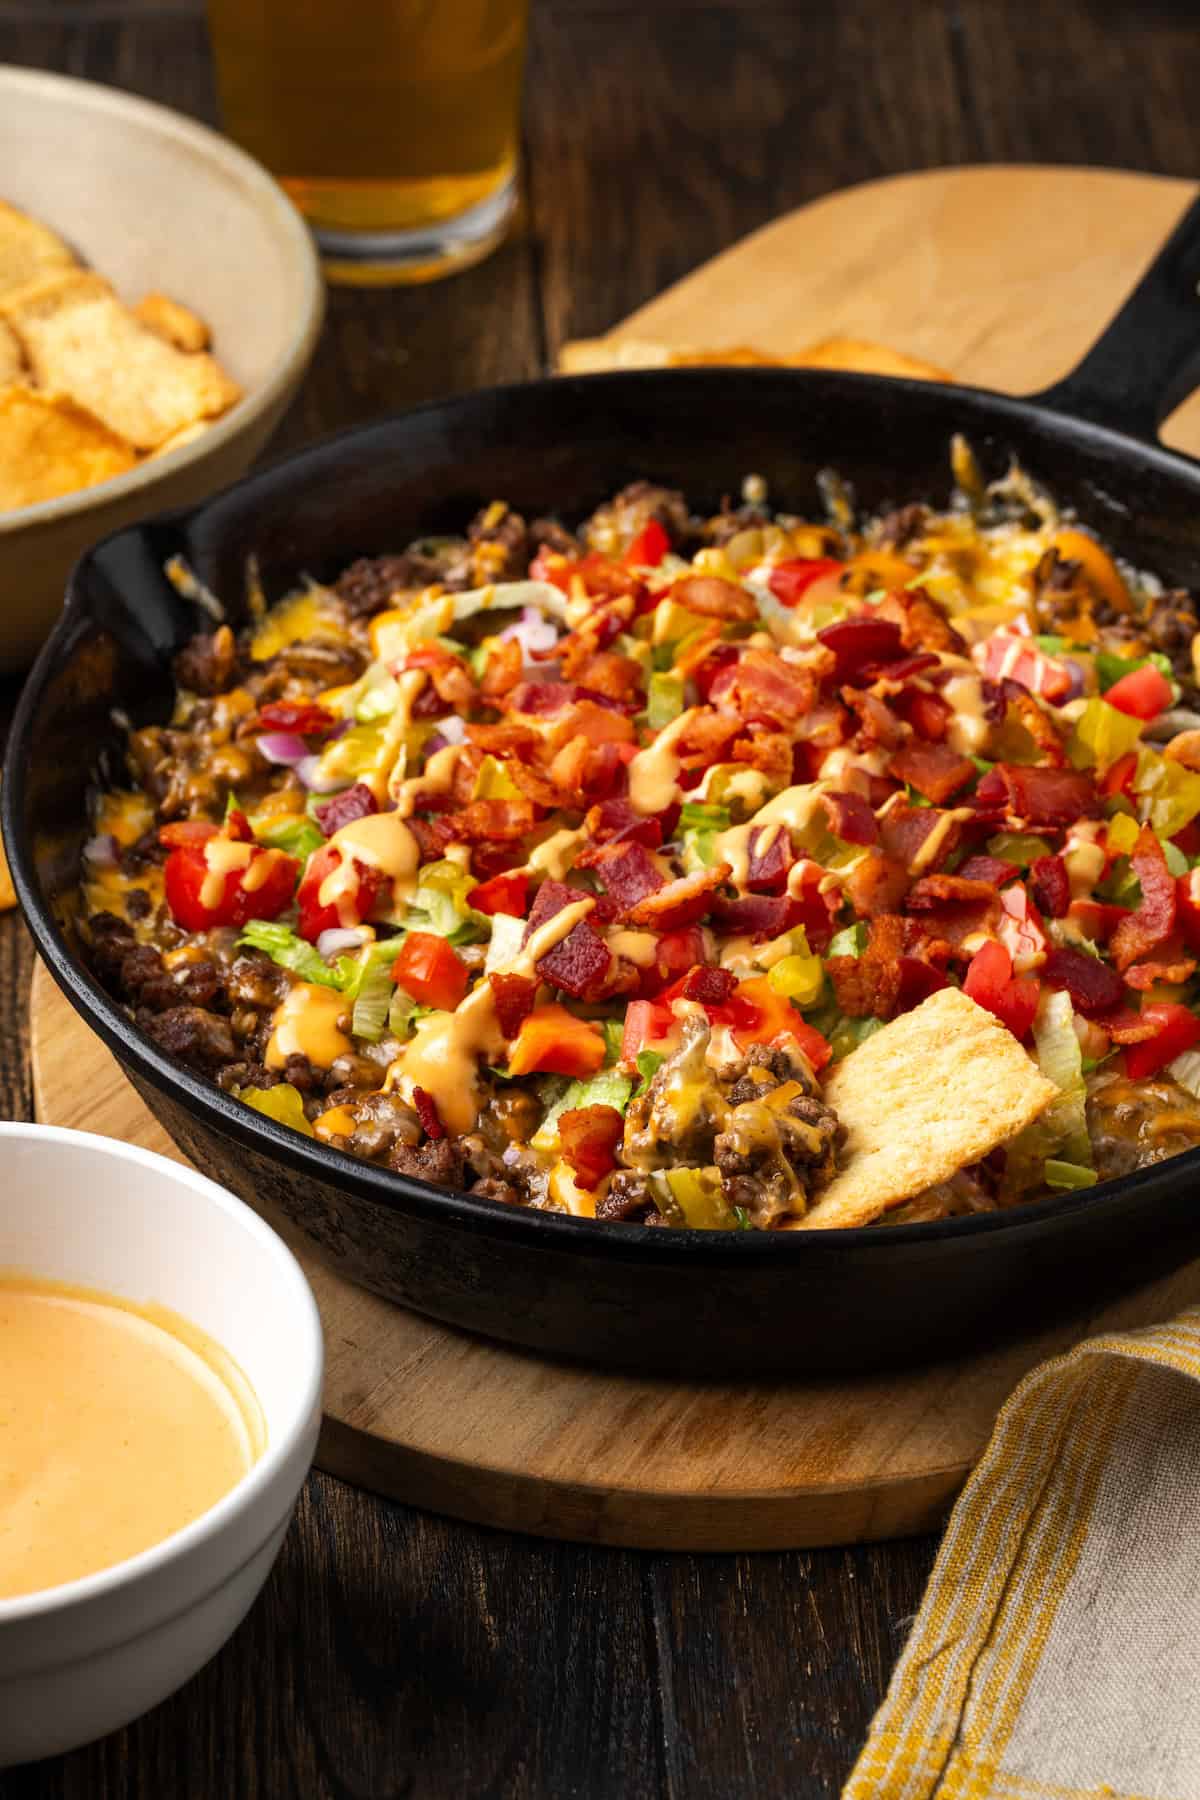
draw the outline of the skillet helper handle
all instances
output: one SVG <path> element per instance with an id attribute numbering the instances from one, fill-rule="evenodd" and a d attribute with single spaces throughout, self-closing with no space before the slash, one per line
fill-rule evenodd
<path id="1" fill-rule="evenodd" d="M 1200 383 L 1200 197 L 1195 198 L 1132 294 L 1078 366 L 1060 382 L 1031 397 L 1032 402 L 1154 442 L 1163 421 Z"/>

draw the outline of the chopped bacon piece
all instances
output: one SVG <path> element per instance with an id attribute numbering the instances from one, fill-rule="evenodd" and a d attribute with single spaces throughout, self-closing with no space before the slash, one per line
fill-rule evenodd
<path id="1" fill-rule="evenodd" d="M 621 1112 L 609 1105 L 596 1104 L 565 1111 L 559 1115 L 557 1126 L 562 1155 L 572 1168 L 577 1184 L 586 1189 L 594 1189 L 616 1166 L 616 1150 L 623 1136 L 624 1122 Z"/>
<path id="2" fill-rule="evenodd" d="M 430 819 L 414 816 L 407 820 L 408 827 L 416 838 L 420 847 L 422 861 L 433 861 L 441 858 L 447 846 L 455 841 L 456 833 L 451 815 L 443 814 Z"/>
<path id="3" fill-rule="evenodd" d="M 752 622 L 758 618 L 758 605 L 750 592 L 737 584 L 715 576 L 688 576 L 675 583 L 671 591 L 671 599 L 689 611 L 702 616 L 738 622 Z"/>
<path id="4" fill-rule="evenodd" d="M 879 617 L 873 612 L 866 612 L 832 623 L 817 632 L 818 641 L 831 651 L 836 661 L 834 673 L 838 681 L 845 681 L 866 667 L 898 659 L 902 649 L 901 628 L 894 620 Z"/>
<path id="5" fill-rule="evenodd" d="M 584 821 L 585 829 L 594 843 L 622 841 L 640 842 L 650 849 L 657 848 L 663 841 L 663 827 L 658 816 L 644 816 L 636 813 L 628 800 L 620 797 L 612 797 L 602 801 L 590 809 Z"/>
<path id="6" fill-rule="evenodd" d="M 960 902 L 945 902 L 933 910 L 919 913 L 909 921 L 912 932 L 909 947 L 918 950 L 926 959 L 946 961 L 974 948 L 976 940 L 994 932 L 1001 920 L 1002 910 L 998 896 L 993 895 L 990 901 Z"/>
<path id="7" fill-rule="evenodd" d="M 957 875 L 935 874 L 917 879 L 910 891 L 907 900 L 908 910 L 915 912 L 932 911 L 946 903 L 988 903 L 996 898 L 995 890 L 990 883 Z"/>
<path id="8" fill-rule="evenodd" d="M 618 916 L 627 913 L 648 895 L 655 893 L 664 886 L 664 879 L 644 845 L 634 842 L 626 842 L 616 845 L 608 845 L 584 854 L 578 860 L 580 866 L 593 866 L 607 894 L 618 904 Z"/>
<path id="9" fill-rule="evenodd" d="M 967 647 L 961 636 L 950 624 L 944 609 L 922 587 L 889 591 L 878 604 L 876 611 L 880 618 L 894 621 L 899 627 L 905 650 L 964 655 Z"/>
<path id="10" fill-rule="evenodd" d="M 1121 978 L 1111 966 L 1084 952 L 1069 946 L 1051 948 L 1038 972 L 1050 987 L 1067 989 L 1073 1006 L 1085 1018 L 1099 1019 L 1121 1005 L 1124 995 L 1124 985 Z"/>
<path id="11" fill-rule="evenodd" d="M 896 778 L 914 788 L 925 798 L 939 806 L 974 779 L 976 771 L 972 761 L 943 744 L 915 741 L 900 748 L 891 758 L 890 771 Z"/>
<path id="12" fill-rule="evenodd" d="M 773 651 L 751 647 L 737 661 L 721 669 L 710 687 L 710 701 L 746 720 L 762 720 L 784 726 L 792 725 L 812 709 L 817 693 L 817 680 L 811 668 L 789 664 Z"/>
<path id="13" fill-rule="evenodd" d="M 531 716 L 553 715 L 561 711 L 575 698 L 574 685 L 560 682 L 523 682 L 511 692 L 508 703 L 511 711 Z"/>
<path id="14" fill-rule="evenodd" d="M 1143 826 L 1130 857 L 1132 869 L 1141 886 L 1141 900 L 1137 909 L 1118 924 L 1109 945 L 1117 967 L 1123 970 L 1145 959 L 1147 953 L 1166 940 L 1175 929 L 1177 905 L 1175 878 L 1170 874 L 1161 844 L 1149 826 Z"/>
<path id="15" fill-rule="evenodd" d="M 900 983 L 897 1011 L 904 1012 L 910 1010 L 932 994 L 948 985 L 947 978 L 942 971 L 924 958 L 905 955 L 899 959 Z"/>
<path id="16" fill-rule="evenodd" d="M 1118 1013 L 1097 1018 L 1094 1022 L 1107 1033 L 1115 1044 L 1128 1045 L 1150 1041 L 1159 1035 L 1160 1026 L 1157 1020 L 1144 1014 L 1122 1008 Z"/>
<path id="17" fill-rule="evenodd" d="M 948 814 L 932 806 L 917 808 L 902 802 L 892 806 L 879 822 L 882 847 L 885 853 L 912 871 L 928 837 L 936 830 L 940 832 L 934 865 L 945 860 L 957 846 L 961 837 L 961 824 Z"/>
<path id="18" fill-rule="evenodd" d="M 964 879 L 979 882 L 983 882 L 996 889 L 1016 879 L 1020 873 L 1020 865 L 981 852 L 968 858 L 958 867 L 957 874 Z"/>
<path id="19" fill-rule="evenodd" d="M 412 1102 L 426 1136 L 432 1140 L 439 1140 L 446 1136 L 445 1128 L 440 1119 L 435 1101 L 431 1095 L 422 1087 L 414 1085 L 412 1091 Z"/>
<path id="20" fill-rule="evenodd" d="M 939 743 L 945 739 L 950 723 L 954 716 L 953 708 L 938 694 L 914 688 L 895 698 L 893 707 L 912 727 L 917 736 L 928 742 Z"/>
<path id="21" fill-rule="evenodd" d="M 899 1002 L 902 982 L 900 961 L 904 948 L 904 922 L 897 914 L 881 914 L 871 921 L 867 947 L 860 956 L 838 956 L 827 959 L 825 967 L 833 985 L 840 1010 L 849 1017 L 892 1018 Z"/>
<path id="22" fill-rule="evenodd" d="M 841 697 L 858 717 L 858 726 L 855 740 L 863 749 L 877 745 L 893 750 L 910 736 L 910 727 L 894 714 L 885 702 L 873 693 L 842 687 Z"/>
<path id="23" fill-rule="evenodd" d="M 577 998 L 589 996 L 608 974 L 612 954 L 587 919 L 581 919 L 563 939 L 538 960 L 535 967 L 541 978 Z M 527 943 L 534 932 L 564 909 L 589 896 L 581 889 L 547 879 L 538 890 L 522 942 Z"/>
<path id="24" fill-rule="evenodd" d="M 976 798 L 984 812 L 999 806 L 1015 820 L 1032 825 L 1065 826 L 1082 817 L 1094 817 L 1100 812 L 1100 801 L 1091 777 L 1085 772 L 1070 769 L 1006 764 L 1000 763 L 985 775 L 976 792 Z"/>
<path id="25" fill-rule="evenodd" d="M 681 997 L 709 1006 L 717 1006 L 725 1003 L 731 996 L 736 986 L 735 976 L 726 969 L 701 964 L 693 967 L 684 977 L 679 990 Z"/>
<path id="26" fill-rule="evenodd" d="M 627 915 L 632 924 L 665 931 L 678 929 L 695 923 L 711 909 L 716 891 L 729 877 L 732 871 L 729 863 L 720 863 L 709 869 L 699 871 L 668 883 L 636 904 Z"/>
<path id="27" fill-rule="evenodd" d="M 465 727 L 468 741 L 483 752 L 504 758 L 523 757 L 533 753 L 542 745 L 542 737 L 534 728 L 508 722 L 497 724 L 480 724 L 470 723 Z"/>
<path id="28" fill-rule="evenodd" d="M 329 837 L 346 825 L 364 817 L 375 814 L 378 810 L 376 799 L 371 789 L 361 782 L 357 782 L 351 787 L 336 794 L 313 808 L 313 814 L 322 832 Z"/>
<path id="29" fill-rule="evenodd" d="M 662 933 L 658 939 L 654 962 L 641 970 L 640 993 L 646 997 L 656 995 L 665 987 L 677 980 L 696 964 L 702 962 L 705 954 L 704 938 L 700 927 L 694 926 Z"/>
<path id="30" fill-rule="evenodd" d="M 1156 959 L 1134 965 L 1126 970 L 1124 978 L 1127 987 L 1144 993 L 1161 984 L 1180 984 L 1191 978 L 1199 965 L 1195 958 L 1187 956 L 1176 942 L 1176 946 L 1161 946 Z"/>
<path id="31" fill-rule="evenodd" d="M 404 670 L 423 669 L 428 671 L 430 682 L 439 699 L 451 708 L 464 709 L 474 703 L 476 698 L 475 682 L 465 662 L 442 645 L 426 642 L 407 654 L 403 663 Z"/>
<path id="32" fill-rule="evenodd" d="M 522 1023 L 532 1010 L 536 996 L 538 984 L 535 980 L 516 974 L 493 972 L 488 978 L 493 991 L 493 999 L 500 1031 L 507 1040 L 516 1037 Z"/>
<path id="33" fill-rule="evenodd" d="M 783 827 L 760 827 L 749 839 L 748 871 L 745 885 L 751 893 L 770 893 L 783 891 L 793 859 L 789 834 Z"/>
<path id="34" fill-rule="evenodd" d="M 732 747 L 732 760 L 758 770 L 774 782 L 785 786 L 790 784 L 793 760 L 793 745 L 788 733 L 757 729 L 751 734 L 737 738 Z"/>
<path id="35" fill-rule="evenodd" d="M 859 845 L 873 845 L 879 841 L 879 825 L 871 808 L 861 796 L 848 792 L 832 791 L 821 794 L 821 803 L 827 815 L 830 829 L 843 842 Z"/>
<path id="36" fill-rule="evenodd" d="M 854 867 L 845 880 L 845 894 L 856 914 L 864 918 L 897 911 L 909 885 L 909 876 L 903 864 L 880 853 L 872 852 Z"/>
<path id="37" fill-rule="evenodd" d="M 480 687 L 481 694 L 486 699 L 499 699 L 510 693 L 521 681 L 524 663 L 521 645 L 515 638 L 496 641 L 490 650 Z"/>
<path id="38" fill-rule="evenodd" d="M 718 641 L 706 643 L 702 659 L 691 667 L 689 672 L 702 700 L 709 700 L 713 683 L 720 672 L 738 660 L 741 650 L 735 645 Z"/>
<path id="39" fill-rule="evenodd" d="M 799 922 L 804 922 L 812 949 L 820 948 L 814 929 L 810 929 L 801 904 L 786 894 L 780 896 L 756 895 L 732 900 L 719 898 L 714 908 L 714 915 L 722 927 L 731 933 L 745 934 L 757 940 L 775 937 Z M 824 939 L 827 944 L 830 934 L 826 911 Z"/>
<path id="40" fill-rule="evenodd" d="M 450 832 L 445 842 L 486 842 L 512 841 L 521 837 L 533 827 L 534 810 L 527 800 L 484 799 L 472 802 L 461 811 L 446 815 L 446 824 Z"/>
<path id="41" fill-rule="evenodd" d="M 1069 874 L 1064 859 L 1057 855 L 1038 857 L 1031 865 L 1029 873 L 1029 885 L 1031 896 L 1042 913 L 1053 918 L 1065 917 L 1071 899 Z"/>

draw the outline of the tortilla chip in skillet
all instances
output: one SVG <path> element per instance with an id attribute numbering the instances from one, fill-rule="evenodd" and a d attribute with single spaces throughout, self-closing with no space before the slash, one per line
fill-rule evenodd
<path id="1" fill-rule="evenodd" d="M 823 1093 L 847 1130 L 838 1174 L 803 1217 L 789 1224 L 786 1229 L 842 1228 L 866 1225 L 1006 1143 L 1043 1112 L 1058 1094 L 1006 1027 L 958 989 L 945 988 L 874 1033 L 833 1070 Z"/>
<path id="2" fill-rule="evenodd" d="M 30 217 L 6 201 L 0 199 L 0 297 L 50 276 L 79 267 L 77 258 L 67 245 L 49 227 Z"/>
<path id="3" fill-rule="evenodd" d="M 0 318 L 0 387 L 19 378 L 23 370 L 24 360 L 20 342 L 7 324 Z"/>
<path id="4" fill-rule="evenodd" d="M 183 352 L 190 354 L 206 350 L 212 340 L 207 323 L 187 307 L 161 293 L 155 291 L 145 295 L 133 310 L 140 322 L 166 342 Z"/>
<path id="5" fill-rule="evenodd" d="M 135 466 L 136 458 L 130 446 L 68 397 L 32 389 L 20 381 L 0 388 L 0 513 L 46 500 L 104 481 Z"/>
<path id="6" fill-rule="evenodd" d="M 43 282 L 0 300 L 0 310 L 21 341 L 34 378 L 42 387 L 66 393 L 138 449 L 151 450 L 192 422 L 222 413 L 240 397 L 240 390 L 207 353 L 184 354 L 145 326 L 124 306 L 102 276 L 82 272 Z"/>
<path id="7" fill-rule="evenodd" d="M 611 370 L 703 365 L 780 366 L 838 369 L 946 382 L 954 378 L 942 369 L 895 349 L 860 340 L 832 337 L 796 351 L 783 353 L 765 351 L 743 345 L 712 349 L 676 345 L 669 346 L 649 340 L 626 339 L 611 341 L 604 339 L 577 340 L 564 345 L 559 356 L 560 373 L 581 373 Z"/>

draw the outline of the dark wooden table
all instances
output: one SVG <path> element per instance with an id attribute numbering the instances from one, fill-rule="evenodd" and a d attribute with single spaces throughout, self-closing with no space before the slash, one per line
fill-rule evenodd
<path id="1" fill-rule="evenodd" d="M 70 1757 L 0 1776 L 0 1800 L 440 1800 L 444 1797 L 821 1797 L 837 1794 L 883 1689 L 932 1562 L 934 1539 L 817 1553 L 709 1557 L 611 1552 L 525 1540 L 441 1520 L 313 1476 L 266 1592 L 228 1647 L 179 1694 L 124 1732 Z M 989 160 L 1095 162 L 1194 177 L 1200 167 L 1200 37 L 1191 0 L 1058 0 L 1052 10 L 1016 0 L 753 0 L 534 0 L 522 217 L 509 243 L 485 265 L 430 290 L 335 294 L 314 367 L 272 450 L 450 391 L 544 372 L 563 338 L 601 332 L 663 286 L 773 216 L 838 186 L 919 166 Z M 0 57 L 123 86 L 209 120 L 215 111 L 200 0 L 0 0 Z M 11 917 L 0 923 L 0 1100 L 9 1118 L 31 1113 L 25 1014 L 31 954 L 22 926 Z"/>

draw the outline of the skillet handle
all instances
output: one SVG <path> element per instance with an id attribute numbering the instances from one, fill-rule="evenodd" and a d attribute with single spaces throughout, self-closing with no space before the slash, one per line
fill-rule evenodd
<path id="1" fill-rule="evenodd" d="M 1200 383 L 1200 199 L 1194 199 L 1142 279 L 1093 347 L 1071 373 L 1048 389 L 1029 397 L 1032 402 L 1154 442 L 1163 421 Z"/>

